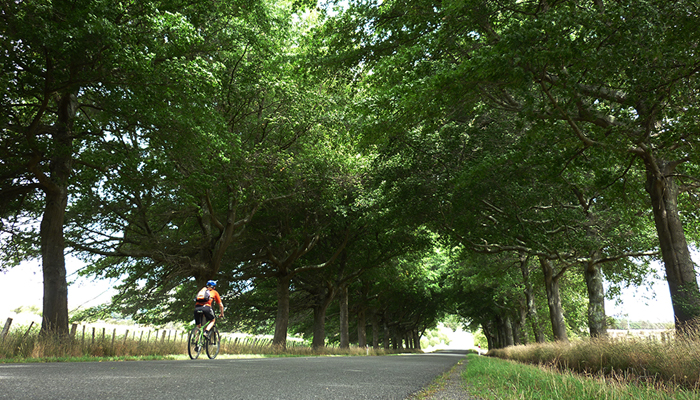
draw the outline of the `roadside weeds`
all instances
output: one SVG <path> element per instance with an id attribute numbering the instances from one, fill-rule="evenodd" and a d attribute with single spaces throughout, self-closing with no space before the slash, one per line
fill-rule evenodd
<path id="1" fill-rule="evenodd" d="M 481 400 L 483 399 L 471 395 L 462 376 L 468 362 L 466 356 L 448 371 L 435 379 L 435 381 L 420 391 L 409 396 L 406 400 Z"/>

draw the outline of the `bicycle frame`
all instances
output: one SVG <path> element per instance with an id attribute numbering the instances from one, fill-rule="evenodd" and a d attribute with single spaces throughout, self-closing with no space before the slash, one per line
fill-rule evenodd
<path id="1" fill-rule="evenodd" d="M 188 335 L 188 340 L 187 345 L 188 349 L 188 353 L 191 359 L 195 359 L 198 358 L 204 348 L 205 349 L 208 357 L 213 360 L 218 354 L 220 350 L 220 335 L 216 326 L 216 318 L 206 325 L 212 324 L 209 330 L 210 336 L 208 337 L 204 335 L 206 327 L 194 326 Z M 198 313 L 203 314 L 200 310 Z"/>

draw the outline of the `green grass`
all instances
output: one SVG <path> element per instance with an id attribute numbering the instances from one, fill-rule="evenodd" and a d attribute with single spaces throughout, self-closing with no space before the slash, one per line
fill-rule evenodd
<path id="1" fill-rule="evenodd" d="M 485 399 L 535 399 L 539 400 L 552 399 L 601 400 L 633 399 L 638 400 L 675 399 L 683 400 L 700 399 L 700 392 L 685 390 L 677 386 L 667 386 L 625 383 L 621 380 L 613 380 L 603 377 L 586 377 L 565 372 L 556 372 L 548 369 L 507 360 L 475 355 L 468 355 L 468 364 L 462 376 L 469 387 L 470 394 Z"/>

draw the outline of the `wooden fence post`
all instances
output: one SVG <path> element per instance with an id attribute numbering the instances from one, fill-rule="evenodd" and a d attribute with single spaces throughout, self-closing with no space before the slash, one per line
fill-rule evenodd
<path id="1" fill-rule="evenodd" d="M 73 323 L 71 327 L 70 333 L 70 337 L 73 339 L 74 339 L 76 334 L 77 328 L 77 324 L 75 323 Z"/>
<path id="2" fill-rule="evenodd" d="M 116 335 L 116 328 L 114 328 L 113 332 L 112 341 L 112 345 L 111 343 L 112 348 L 114 348 L 114 344 Z"/>
<path id="3" fill-rule="evenodd" d="M 124 345 L 125 345 L 128 338 L 129 332 L 129 330 L 127 329 L 125 334 L 124 337 Z"/>
<path id="4" fill-rule="evenodd" d="M 9 331 L 11 325 L 13 320 L 12 318 L 8 318 L 6 321 L 1 334 L 3 343 L 4 341 L 6 336 L 8 335 Z"/>
<path id="5" fill-rule="evenodd" d="M 30 331 L 34 324 L 34 322 L 33 320 L 30 324 L 29 328 L 28 328 L 23 337 L 23 339 L 24 339 L 29 335 Z"/>
<path id="6" fill-rule="evenodd" d="M 93 326 L 92 329 L 92 340 L 91 344 L 94 344 L 95 342 L 96 331 L 96 327 Z"/>

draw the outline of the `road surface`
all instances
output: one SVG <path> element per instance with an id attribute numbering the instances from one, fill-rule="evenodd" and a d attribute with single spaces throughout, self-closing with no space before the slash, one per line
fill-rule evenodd
<path id="1" fill-rule="evenodd" d="M 249 399 L 254 400 L 294 399 L 405 399 L 447 371 L 466 355 L 466 351 L 455 350 L 432 353 L 363 357 L 308 357 L 276 358 L 195 360 L 55 363 L 27 364 L 0 364 L 0 399 L 81 399 L 107 400 L 112 399 Z"/>

